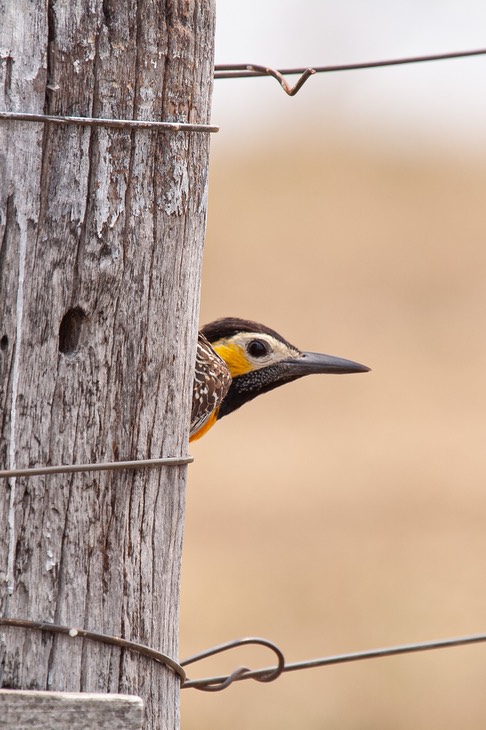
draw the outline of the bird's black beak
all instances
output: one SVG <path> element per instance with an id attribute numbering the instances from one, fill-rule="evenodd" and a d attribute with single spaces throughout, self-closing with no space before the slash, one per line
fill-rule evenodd
<path id="1" fill-rule="evenodd" d="M 368 372 L 371 368 L 353 361 L 329 355 L 309 352 L 303 352 L 300 356 L 292 359 L 285 360 L 279 364 L 289 365 L 289 370 L 294 376 L 299 377 L 311 374 L 346 374 L 362 372 Z"/>

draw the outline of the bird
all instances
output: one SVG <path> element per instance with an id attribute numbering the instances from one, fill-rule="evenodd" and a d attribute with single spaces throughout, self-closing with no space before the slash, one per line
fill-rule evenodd
<path id="1" fill-rule="evenodd" d="M 343 358 L 300 350 L 271 328 L 253 321 L 234 317 L 225 317 L 204 325 L 198 335 L 189 441 L 196 440 L 203 436 L 217 421 L 263 393 L 310 374 L 329 373 L 339 374 L 365 372 L 371 370 L 367 366 Z"/>

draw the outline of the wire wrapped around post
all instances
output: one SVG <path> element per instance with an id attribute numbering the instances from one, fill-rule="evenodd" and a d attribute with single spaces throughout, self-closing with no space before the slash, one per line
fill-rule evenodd
<path id="1" fill-rule="evenodd" d="M 169 122 L 153 120 L 141 120 L 119 119 L 74 116 L 50 115 L 37 113 L 17 112 L 2 110 L 0 114 L 0 120 L 69 125 L 111 128 L 120 129 L 147 129 L 162 132 L 207 132 L 214 133 L 219 131 L 219 127 L 211 125 L 180 122 Z"/>

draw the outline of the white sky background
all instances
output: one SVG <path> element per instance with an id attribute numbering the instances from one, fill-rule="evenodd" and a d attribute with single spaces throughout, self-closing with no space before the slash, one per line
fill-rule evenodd
<path id="1" fill-rule="evenodd" d="M 274 79 L 216 80 L 212 119 L 222 127 L 217 144 L 263 144 L 278 133 L 305 135 L 318 129 L 340 129 L 347 135 L 371 135 L 380 141 L 410 149 L 446 147 L 486 157 L 486 56 L 460 60 L 442 61 L 407 66 L 319 75 L 312 77 L 295 97 L 288 97 Z M 356 62 L 404 56 L 486 48 L 486 1 L 480 0 L 217 0 L 216 63 L 256 63 L 279 68 Z"/>

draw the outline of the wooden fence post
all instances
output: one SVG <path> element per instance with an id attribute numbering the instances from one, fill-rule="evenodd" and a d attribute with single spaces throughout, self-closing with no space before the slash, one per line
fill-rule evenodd
<path id="1" fill-rule="evenodd" d="M 195 346 L 201 260 L 205 222 L 209 133 L 119 129 L 0 120 L 0 458 L 1 469 L 186 455 Z M 3 616 L 59 623 L 120 636 L 146 644 L 177 658 L 179 581 L 184 509 L 185 465 L 160 468 L 4 479 L 0 493 L 0 611 Z M 0 109 L 19 112 L 199 123 L 208 123 L 213 72 L 214 2 L 196 0 L 47 0 L 0 0 Z M 0 664 L 3 687 L 68 691 L 130 693 L 144 698 L 146 728 L 178 728 L 179 678 L 173 671 L 130 651 L 77 638 L 1 627 Z"/>

